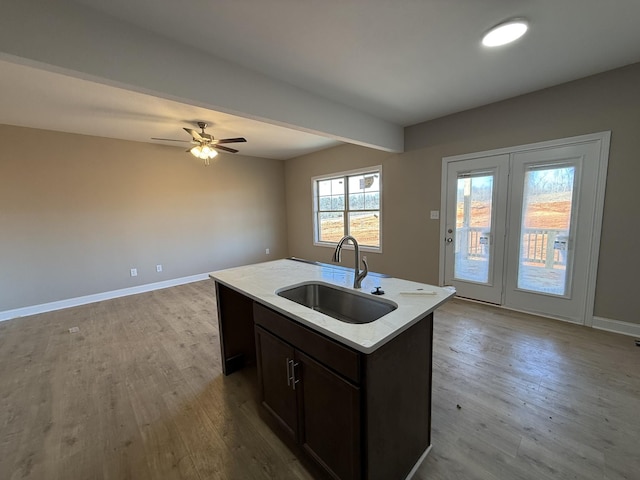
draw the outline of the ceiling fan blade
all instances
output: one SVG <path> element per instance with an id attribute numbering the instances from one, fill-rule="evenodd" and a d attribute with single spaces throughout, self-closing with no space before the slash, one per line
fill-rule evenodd
<path id="1" fill-rule="evenodd" d="M 191 142 L 188 140 L 183 140 L 173 139 L 161 138 L 151 137 L 152 140 L 170 141 L 175 142 Z"/>
<path id="2" fill-rule="evenodd" d="M 196 140 L 200 141 L 204 141 L 204 140 L 200 133 L 195 130 L 187 128 L 184 128 L 184 130 L 188 133 Z"/>
<path id="3" fill-rule="evenodd" d="M 201 132 L 199 133 L 200 137 L 201 137 L 206 140 L 213 141 L 214 139 L 215 138 L 211 135 L 206 133 Z"/>
<path id="4" fill-rule="evenodd" d="M 230 138 L 226 139 L 214 140 L 214 143 L 217 144 L 234 143 L 247 142 L 246 138 L 241 137 L 237 137 L 239 138 Z"/>
<path id="5" fill-rule="evenodd" d="M 232 153 L 236 153 L 239 151 L 234 149 L 225 147 L 220 145 L 215 144 L 210 146 L 214 147 L 213 148 L 227 152 Z"/>

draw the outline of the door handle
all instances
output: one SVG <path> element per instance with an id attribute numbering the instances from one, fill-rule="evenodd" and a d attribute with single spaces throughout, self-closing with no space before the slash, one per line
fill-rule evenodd
<path id="1" fill-rule="evenodd" d="M 287 378 L 287 386 L 291 386 L 292 378 L 293 380 L 293 375 L 292 371 L 293 360 L 290 360 L 287 356 L 286 360 Z"/>
<path id="2" fill-rule="evenodd" d="M 292 387 L 294 391 L 296 389 L 295 385 L 301 381 L 298 379 L 296 379 L 295 368 L 300 365 L 299 364 L 298 362 L 294 363 L 293 359 L 291 362 L 292 382 Z"/>
<path id="3" fill-rule="evenodd" d="M 287 386 L 291 386 L 295 391 L 295 386 L 300 380 L 295 378 L 295 367 L 299 366 L 299 363 L 287 357 L 286 359 L 287 379 Z"/>

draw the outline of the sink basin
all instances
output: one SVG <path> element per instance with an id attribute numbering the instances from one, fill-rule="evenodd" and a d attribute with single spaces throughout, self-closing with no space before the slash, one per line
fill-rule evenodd
<path id="1" fill-rule="evenodd" d="M 324 283 L 311 282 L 291 287 L 287 287 L 275 293 L 280 296 L 304 306 L 344 322 L 356 324 L 370 323 L 398 308 L 395 303 L 370 296 L 366 294 L 355 293 Z"/>

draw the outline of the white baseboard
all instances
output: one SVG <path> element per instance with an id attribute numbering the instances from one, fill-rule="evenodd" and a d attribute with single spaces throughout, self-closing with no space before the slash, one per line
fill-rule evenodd
<path id="1" fill-rule="evenodd" d="M 592 319 L 592 325 L 586 324 L 584 326 L 630 336 L 640 338 L 640 324 L 637 324 L 594 316 Z M 526 311 L 480 301 L 463 297 L 456 296 L 455 298 L 464 301 L 492 306 L 498 308 L 515 311 L 532 315 L 535 315 L 576 324 L 581 326 L 582 324 L 573 320 L 560 317 L 555 317 L 539 313 Z"/>
<path id="2" fill-rule="evenodd" d="M 640 324 L 637 324 L 593 316 L 593 328 L 636 337 L 636 338 L 640 338 Z"/>
<path id="3" fill-rule="evenodd" d="M 141 293 L 162 289 L 184 284 L 205 280 L 209 278 L 207 273 L 203 273 L 195 275 L 132 287 L 101 293 L 68 299 L 42 304 L 4 311 L 0 311 L 0 321 L 2 321 L 68 308 L 111 299 Z"/>

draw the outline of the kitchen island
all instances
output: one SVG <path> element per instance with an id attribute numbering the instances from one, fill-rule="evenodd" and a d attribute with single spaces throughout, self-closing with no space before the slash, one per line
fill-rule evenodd
<path id="1" fill-rule="evenodd" d="M 372 274 L 363 279 L 361 291 L 352 289 L 354 272 L 344 268 L 285 259 L 214 272 L 210 275 L 216 283 L 222 362 L 225 375 L 253 363 L 257 364 L 261 403 L 281 434 L 293 440 L 300 448 L 330 479 L 403 479 L 411 476 L 430 448 L 431 370 L 433 311 L 455 294 L 455 290 Z M 277 295 L 282 290 L 311 282 L 336 287 L 351 294 L 372 298 L 371 291 L 378 287 L 385 292 L 381 299 L 397 308 L 373 322 L 361 324 L 347 323 Z"/>

